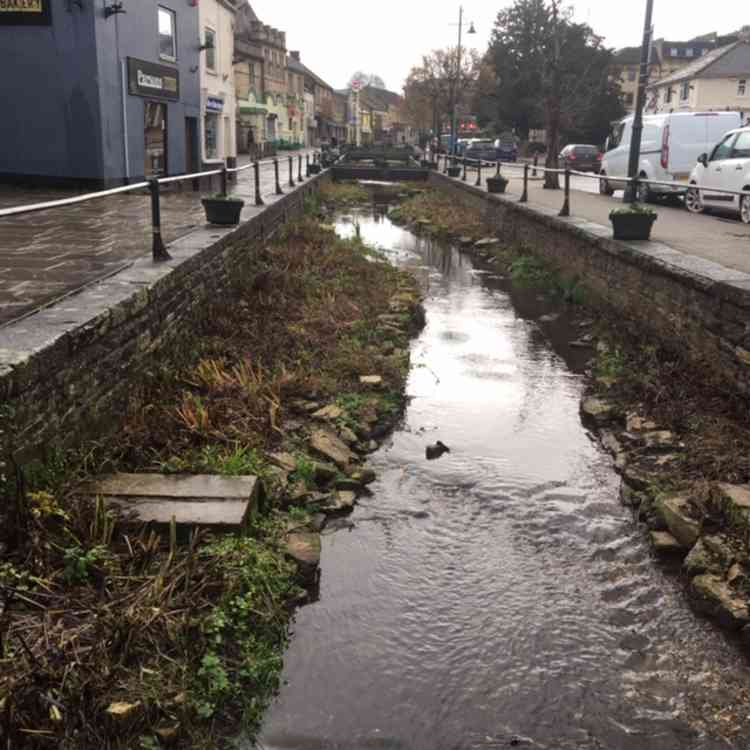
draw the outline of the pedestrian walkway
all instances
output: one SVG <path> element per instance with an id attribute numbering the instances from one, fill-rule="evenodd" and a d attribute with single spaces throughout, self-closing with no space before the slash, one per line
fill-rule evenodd
<path id="1" fill-rule="evenodd" d="M 87 285 L 117 272 L 130 264 L 134 259 L 151 251 L 151 225 L 150 198 L 147 191 L 111 196 L 74 205 L 0 219 L 0 326 L 23 316 Z M 200 192 L 193 192 L 190 181 L 162 186 L 161 212 L 162 236 L 167 244 L 205 224 Z M 0 187 L 0 209 L 70 197 L 75 192 L 55 190 L 30 190 Z M 232 191 L 249 203 L 254 201 L 253 169 L 238 173 L 237 183 L 231 186 Z M 261 193 L 265 200 L 275 193 L 275 181 L 272 159 L 261 163 Z M 279 159 L 282 188 L 288 184 L 288 155 L 280 154 Z M 294 152 L 294 177 L 296 182 L 298 171 L 298 152 Z M 214 186 L 218 190 L 218 177 L 214 177 Z M 240 165 L 249 163 L 241 158 Z"/>
<path id="2" fill-rule="evenodd" d="M 678 251 L 705 259 L 735 270 L 750 273 L 750 226 L 742 224 L 739 219 L 729 216 L 691 214 L 684 207 L 656 204 L 651 207 L 658 212 L 658 218 L 652 230 L 652 239 L 663 243 Z M 621 198 L 603 196 L 588 190 L 598 190 L 598 182 L 593 179 L 575 177 L 570 196 L 570 215 L 606 226 L 610 226 L 609 211 L 623 206 Z M 528 203 L 529 208 L 561 209 L 564 201 L 564 191 L 544 189 L 542 180 L 529 180 Z M 508 198 L 519 199 L 523 190 L 522 171 L 503 166 L 502 172 L 510 181 L 506 193 Z M 470 170 L 466 180 L 472 185 L 477 173 Z M 490 176 L 491 170 L 485 170 L 484 176 Z"/>

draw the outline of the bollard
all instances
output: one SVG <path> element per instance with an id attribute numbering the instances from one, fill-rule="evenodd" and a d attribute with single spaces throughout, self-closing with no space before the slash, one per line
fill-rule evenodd
<path id="1" fill-rule="evenodd" d="M 465 156 L 463 158 L 463 168 L 462 181 L 466 182 L 467 180 L 467 160 Z"/>
<path id="2" fill-rule="evenodd" d="M 476 187 L 481 187 L 482 183 L 482 162 L 480 158 L 477 162 L 477 176 L 475 184 Z"/>
<path id="3" fill-rule="evenodd" d="M 559 214 L 560 217 L 570 217 L 570 171 L 566 168 L 564 172 L 564 194 L 565 194 L 563 206 Z"/>
<path id="4" fill-rule="evenodd" d="M 221 184 L 221 196 L 226 197 L 228 193 L 228 175 L 226 161 L 222 167 L 220 176 Z"/>
<path id="5" fill-rule="evenodd" d="M 529 166 L 527 162 L 524 165 L 523 190 L 522 195 L 519 202 L 523 203 L 528 202 L 528 186 L 529 170 Z"/>
<path id="6" fill-rule="evenodd" d="M 310 165 L 310 156 L 308 152 L 306 155 L 306 177 L 310 177 L 311 176 Z"/>
<path id="7" fill-rule="evenodd" d="M 445 154 L 444 155 L 444 166 L 443 173 L 446 174 L 448 173 L 448 164 L 449 162 L 447 153 Z"/>
<path id="8" fill-rule="evenodd" d="M 279 173 L 279 166 L 278 159 L 274 158 L 273 160 L 275 176 L 275 195 L 283 195 L 283 191 L 280 184 Z"/>
<path id="9" fill-rule="evenodd" d="M 151 197 L 152 227 L 152 256 L 153 262 L 162 262 L 171 260 L 171 256 L 167 251 L 161 235 L 160 202 L 160 198 L 159 183 L 157 178 L 153 178 L 149 180 L 149 189 Z"/>
<path id="10" fill-rule="evenodd" d="M 293 177 L 294 168 L 293 161 L 293 157 L 289 155 L 288 159 L 289 175 L 289 187 L 294 188 L 295 184 Z"/>
<path id="11" fill-rule="evenodd" d="M 496 177 L 500 177 L 501 173 L 501 163 L 499 159 L 496 164 Z"/>
<path id="12" fill-rule="evenodd" d="M 255 206 L 263 206 L 264 202 L 261 197 L 260 178 L 260 163 L 256 160 L 253 166 L 254 172 L 255 194 Z"/>
<path id="13" fill-rule="evenodd" d="M 537 176 L 537 170 L 539 155 L 535 151 L 533 162 L 534 168 L 532 174 L 533 178 Z"/>
<path id="14" fill-rule="evenodd" d="M 300 153 L 298 156 L 298 182 L 302 182 L 304 178 L 303 179 L 302 168 L 302 156 Z"/>

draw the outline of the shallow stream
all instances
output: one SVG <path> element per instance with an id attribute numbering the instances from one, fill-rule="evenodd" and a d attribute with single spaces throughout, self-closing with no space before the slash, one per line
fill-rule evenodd
<path id="1" fill-rule="evenodd" d="M 514 292 L 496 272 L 477 269 L 467 256 L 394 226 L 380 210 L 339 217 L 339 234 L 353 233 L 355 218 L 364 239 L 383 248 L 395 264 L 414 269 L 426 284 L 427 327 L 413 343 L 408 408 L 402 425 L 370 462 L 380 477 L 351 517 L 324 532 L 320 600 L 298 611 L 285 665 L 283 690 L 268 713 L 260 742 L 266 750 L 390 748 L 417 750 L 523 747 L 557 750 L 700 750 L 750 747 L 750 740 L 733 744 L 704 735 L 690 726 L 695 707 L 707 703 L 721 707 L 725 674 L 746 679 L 747 667 L 734 644 L 689 609 L 678 579 L 655 563 L 641 531 L 618 501 L 619 480 L 610 459 L 591 438 L 579 419 L 583 364 L 592 353 L 569 348 L 567 342 L 580 337 L 579 320 L 534 291 Z M 452 449 L 438 461 L 425 461 L 425 446 L 440 439 Z"/>

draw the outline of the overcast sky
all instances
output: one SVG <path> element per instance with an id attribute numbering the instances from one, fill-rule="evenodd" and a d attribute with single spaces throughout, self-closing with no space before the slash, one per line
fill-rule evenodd
<path id="1" fill-rule="evenodd" d="M 344 88 L 353 72 L 360 69 L 380 75 L 390 89 L 400 91 L 411 66 L 418 63 L 422 54 L 433 49 L 455 45 L 458 31 L 458 3 L 444 0 L 378 0 L 367 2 L 360 0 L 251 0 L 251 5 L 262 21 L 287 32 L 287 49 L 301 51 L 303 62 L 335 88 Z M 729 33 L 750 22 L 750 12 L 743 14 L 741 0 L 655 0 L 654 23 L 656 36 L 679 40 L 714 31 Z M 578 20 L 587 21 L 596 32 L 605 36 L 607 45 L 615 48 L 640 44 L 643 28 L 646 0 L 579 0 L 573 4 Z M 466 20 L 474 22 L 478 34 L 468 37 L 468 43 L 482 53 L 486 48 L 498 10 L 511 4 L 511 0 L 466 0 L 463 4 Z"/>

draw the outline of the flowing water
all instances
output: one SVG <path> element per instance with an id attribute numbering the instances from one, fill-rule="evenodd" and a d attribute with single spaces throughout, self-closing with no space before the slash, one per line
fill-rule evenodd
<path id="1" fill-rule="evenodd" d="M 721 703 L 723 674 L 746 678 L 747 669 L 735 645 L 690 611 L 677 580 L 656 564 L 630 513 L 618 503 L 619 480 L 609 459 L 587 433 L 579 418 L 583 360 L 590 356 L 566 345 L 582 331 L 568 313 L 556 318 L 553 304 L 534 292 L 512 292 L 502 277 L 476 269 L 467 257 L 392 225 L 383 213 L 365 211 L 355 218 L 364 239 L 385 249 L 393 263 L 414 269 L 426 285 L 427 328 L 413 343 L 408 408 L 402 425 L 371 461 L 380 478 L 349 519 L 324 534 L 320 599 L 297 613 L 292 640 L 285 659 L 284 688 L 268 714 L 260 742 L 266 750 L 389 748 L 423 750 L 522 747 L 562 750 L 700 750 L 749 747 L 750 741 L 731 744 L 702 734 L 690 727 L 691 707 L 704 701 Z M 438 461 L 425 461 L 425 446 L 440 439 L 452 449 Z M 339 234 L 353 233 L 352 216 L 338 218 Z"/>

